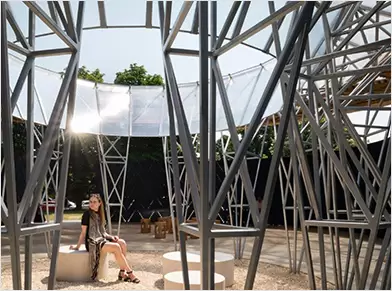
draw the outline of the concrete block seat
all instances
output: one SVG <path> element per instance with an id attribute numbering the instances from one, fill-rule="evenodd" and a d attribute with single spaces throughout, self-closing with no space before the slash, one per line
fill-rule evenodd
<path id="1" fill-rule="evenodd" d="M 234 284 L 234 256 L 226 253 L 219 252 L 215 252 L 215 273 L 219 274 L 224 276 L 225 280 L 225 286 L 228 287 Z M 168 252 L 163 255 L 163 274 L 164 276 L 169 273 L 178 271 L 182 271 L 181 258 L 180 251 L 174 252 Z M 187 252 L 188 270 L 200 271 L 200 252 Z"/>
<path id="2" fill-rule="evenodd" d="M 185 290 L 182 271 L 174 271 L 176 272 L 171 272 L 164 275 L 164 290 Z M 190 290 L 200 290 L 201 284 L 201 276 L 200 271 L 192 270 L 193 271 L 188 271 L 190 284 Z M 219 274 L 215 273 L 215 290 L 225 290 L 225 277 Z"/>
<path id="3" fill-rule="evenodd" d="M 56 269 L 56 280 L 60 281 L 79 282 L 91 281 L 91 276 L 90 259 L 89 254 L 83 246 L 78 250 L 70 250 L 68 245 L 60 247 L 58 257 Z M 108 275 L 109 263 L 108 265 L 109 257 L 106 253 L 105 255 L 101 255 L 100 260 L 97 279 L 104 279 Z"/>

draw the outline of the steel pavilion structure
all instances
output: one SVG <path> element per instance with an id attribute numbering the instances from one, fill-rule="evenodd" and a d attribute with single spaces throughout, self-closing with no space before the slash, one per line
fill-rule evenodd
<path id="1" fill-rule="evenodd" d="M 289 264 L 292 271 L 299 272 L 303 259 L 306 263 L 310 289 L 327 288 L 327 281 L 333 281 L 337 289 L 390 289 L 391 285 L 391 216 L 390 72 L 391 50 L 389 2 L 332 2 L 326 1 L 288 2 L 277 5 L 273 2 L 236 1 L 231 3 L 199 1 L 145 1 L 145 21 L 140 27 L 160 30 L 166 86 L 162 90 L 168 132 L 154 136 L 163 136 L 166 156 L 170 161 L 167 179 L 173 182 L 174 195 L 170 200 L 180 227 L 179 241 L 185 285 L 189 289 L 185 237 L 186 233 L 200 237 L 202 289 L 213 289 L 215 239 L 221 237 L 236 237 L 239 257 L 243 238 L 254 237 L 254 243 L 244 289 L 252 289 L 263 243 L 274 190 L 279 178 L 284 211 L 292 210 L 302 232 L 302 250 L 298 259 L 296 248 Z M 99 26 L 84 26 L 83 22 L 86 3 L 80 0 L 74 10 L 69 2 L 24 2 L 28 10 L 28 34 L 23 32 L 13 14 L 10 3 L 3 1 L 1 5 L 1 87 L 2 181 L 5 185 L 1 202 L 2 234 L 9 236 L 14 289 L 22 289 L 19 238 L 25 235 L 25 289 L 32 289 L 32 235 L 53 231 L 48 289 L 55 288 L 55 270 L 60 242 L 72 135 L 72 122 L 77 111 L 81 81 L 76 79 L 83 31 L 91 29 L 133 27 L 135 25 L 111 26 L 106 17 L 107 5 L 104 1 L 97 1 Z M 254 83 L 248 118 L 238 119 L 232 100 L 237 95 L 229 90 L 227 77 L 223 77 L 219 61 L 221 56 L 240 44 L 270 55 L 274 63 L 266 76 Z M 36 79 L 40 73 L 35 66 L 36 58 L 69 54 L 69 62 L 45 122 L 37 120 L 35 115 Z M 253 187 L 247 167 L 248 147 L 257 133 L 266 129 L 267 124 L 274 126 L 276 142 L 269 169 L 265 171 L 267 178 L 261 210 L 258 210 Z M 196 122 L 190 122 L 181 87 L 177 82 L 172 61 L 172 55 L 197 57 L 199 61 L 199 77 L 196 96 L 198 111 Z M 51 157 L 60 150 L 54 144 L 63 133 L 55 222 L 42 224 L 32 223 L 33 216 L 42 198 L 42 191 L 48 172 L 52 173 Z M 21 117 L 27 124 L 27 181 L 21 203 L 17 203 L 12 125 L 14 116 Z M 215 223 L 221 207 L 239 179 L 249 212 L 246 225 L 232 223 L 228 225 Z M 230 158 L 223 183 L 216 192 L 216 131 L 228 130 L 235 152 L 224 152 Z M 66 47 L 41 50 L 35 48 L 35 41 L 44 35 L 35 32 L 38 17 L 64 43 Z M 181 182 L 180 164 L 184 165 L 187 177 L 185 183 L 192 201 L 197 223 L 186 223 L 182 205 L 184 194 Z M 104 137 L 106 132 L 98 132 L 102 173 L 109 169 L 110 159 L 114 159 L 106 147 L 113 149 L 116 139 Z M 319 240 L 321 286 L 317 286 L 311 247 L 308 234 L 311 228 L 316 229 Z M 197 35 L 198 50 L 173 47 L 179 32 Z M 262 5 L 268 13 L 247 28 L 243 26 L 254 5 Z M 12 58 L 10 50 L 24 56 L 20 73 L 12 85 Z M 123 185 L 117 177 L 112 177 L 114 190 L 105 189 L 106 200 L 114 192 L 122 208 Z M 305 127 L 311 127 L 311 150 L 313 165 L 308 162 L 302 136 Z M 368 149 L 368 140 L 377 135 L 383 143 L 376 161 Z M 47 126 L 36 153 L 34 148 L 35 123 L 43 123 Z M 288 169 L 282 161 L 283 144 L 287 136 L 290 147 L 290 164 Z M 340 235 L 344 229 L 349 231 L 348 253 L 341 252 Z M 338 209 L 336 205 L 337 184 L 342 186 L 346 208 Z M 332 249 L 333 275 L 329 278 L 326 268 L 326 248 Z M 230 5 L 223 24 L 218 32 L 217 18 L 222 5 Z M 268 111 L 269 106 L 280 96 L 280 111 Z M 26 101 L 24 115 L 17 107 L 23 93 Z M 262 32 L 268 32 L 262 46 L 254 42 Z M 246 124 L 245 134 L 240 139 L 235 128 Z M 118 153 L 121 166 L 126 168 L 126 155 Z M 188 16 L 192 18 L 191 27 L 184 30 L 183 25 Z M 354 122 L 351 115 L 361 113 L 362 123 Z M 359 154 L 355 153 L 346 136 L 354 140 Z M 8 34 L 7 25 L 11 27 L 17 38 L 13 40 Z M 385 231 L 381 244 L 377 242 L 379 230 Z M 291 207 L 286 203 L 288 195 L 292 195 L 294 203 Z M 219 124 L 218 112 L 223 113 L 224 125 Z M 289 30 L 283 31 L 285 21 L 289 22 Z M 175 5 L 180 6 L 177 15 L 173 15 Z M 384 113 L 381 123 L 374 122 Z M 177 149 L 179 144 L 181 149 L 181 161 Z M 238 207 L 245 207 L 244 198 Z M 197 133 L 197 147 L 193 142 Z"/>

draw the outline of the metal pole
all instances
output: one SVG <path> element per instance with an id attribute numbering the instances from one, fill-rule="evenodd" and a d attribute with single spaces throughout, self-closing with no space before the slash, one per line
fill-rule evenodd
<path id="1" fill-rule="evenodd" d="M 170 214 L 172 222 L 173 230 L 174 250 L 177 251 L 177 245 L 176 230 L 177 232 L 176 224 L 176 220 L 174 210 L 173 199 L 176 199 L 173 195 L 173 190 L 171 178 L 171 166 L 169 160 L 169 152 L 168 137 L 167 136 L 163 137 L 162 136 L 162 140 L 164 159 L 165 169 L 167 185 L 168 193 L 169 204 L 170 210 Z"/>
<path id="2" fill-rule="evenodd" d="M 179 167 L 177 151 L 176 129 L 174 117 L 174 113 L 171 93 L 169 88 L 170 87 L 166 86 L 166 95 L 169 118 L 170 142 L 171 153 L 172 159 L 173 173 L 173 177 L 175 189 L 176 203 L 176 209 L 178 220 L 178 225 L 182 224 L 185 221 L 182 215 L 181 202 L 182 200 L 181 195 L 181 191 L 180 178 Z M 174 231 L 179 231 L 180 248 L 182 271 L 183 271 L 184 289 L 186 290 L 190 290 L 189 276 L 188 269 L 186 247 L 186 241 L 185 243 L 186 234 L 182 231 L 174 229 L 173 235 L 176 235 Z M 163 7 L 163 1 L 159 1 L 158 6 L 159 4 L 160 27 L 162 42 L 162 46 L 165 41 L 168 33 L 163 30 L 166 28 L 168 32 L 168 24 L 164 23 L 164 17 L 170 17 L 171 8 L 167 9 L 165 14 Z M 168 83 L 168 77 L 165 71 L 165 79 Z M 163 65 L 166 65 L 165 61 Z"/>
<path id="3" fill-rule="evenodd" d="M 26 138 L 26 181 L 28 181 L 34 162 L 34 137 L 33 133 L 34 127 L 34 99 L 35 65 L 35 61 L 34 57 L 31 57 L 31 65 L 28 76 L 28 89 L 27 93 L 28 105 L 26 133 L 27 133 Z M 26 291 L 32 289 L 32 256 L 33 240 L 33 236 L 25 236 L 25 276 L 24 287 Z M 29 43 L 30 47 L 34 50 L 35 46 L 35 14 L 29 9 Z M 31 214 L 28 218 L 27 224 L 31 226 L 31 221 L 33 216 L 36 212 L 36 208 L 30 208 Z"/>
<path id="4" fill-rule="evenodd" d="M 17 221 L 17 211 L 16 188 L 15 173 L 14 150 L 13 142 L 12 121 L 11 103 L 9 85 L 9 69 L 8 56 L 7 33 L 7 27 L 6 14 L 8 3 L 6 2 L 1 2 L 1 77 L 1 126 L 3 146 L 4 166 L 6 187 L 8 214 L 8 219 L 7 231 L 10 241 L 11 262 L 13 286 L 14 290 L 20 290 L 22 287 L 21 283 L 20 260 L 19 239 L 20 227 Z"/>
<path id="5" fill-rule="evenodd" d="M 124 205 L 123 204 L 124 202 L 125 186 L 126 179 L 127 173 L 128 160 L 130 144 L 131 139 L 128 135 L 127 140 L 126 155 L 125 157 L 123 169 L 123 178 L 121 188 L 120 208 L 119 215 L 119 221 L 117 231 L 117 235 L 120 236 L 120 232 L 122 217 L 122 213 Z M 117 188 L 117 183 L 116 186 Z"/>
<path id="6" fill-rule="evenodd" d="M 82 32 L 84 14 L 85 2 L 82 1 L 78 3 L 78 8 L 76 25 L 76 29 L 79 41 L 78 44 L 75 59 L 76 64 L 72 73 L 72 78 L 71 85 L 68 92 L 69 94 L 67 111 L 67 115 L 63 153 L 63 159 L 61 165 L 61 173 L 58 194 L 56 198 L 56 203 L 57 205 L 55 223 L 61 224 L 63 220 L 64 206 L 67 184 L 68 173 L 70 154 L 72 143 L 72 131 L 71 127 L 75 106 L 78 70 L 78 65 L 80 54 L 80 43 Z M 55 274 L 61 237 L 61 227 L 59 230 L 55 230 L 54 232 L 52 244 L 52 257 L 50 266 L 50 270 L 48 282 L 48 289 L 53 291 L 55 284 Z"/>
<path id="7" fill-rule="evenodd" d="M 209 110 L 209 142 L 208 146 L 209 158 L 209 183 L 208 187 L 209 199 L 209 207 L 211 207 L 213 202 L 215 198 L 216 190 L 216 82 L 212 67 L 211 66 L 210 73 L 210 87 Z M 217 40 L 217 2 L 212 0 L 211 4 L 210 23 L 211 27 L 210 29 L 211 33 L 210 50 L 213 51 Z M 213 290 L 215 289 L 215 239 L 211 238 L 209 242 L 209 248 L 210 254 L 209 254 L 211 261 L 209 265 L 209 276 L 208 289 Z M 210 58 L 210 65 L 212 65 L 213 60 Z M 208 218 L 208 212 L 207 214 L 207 220 Z M 208 28 L 207 31 L 208 34 Z"/>
<path id="8" fill-rule="evenodd" d="M 289 118 L 288 118 L 292 107 L 301 63 L 309 31 L 308 31 L 313 10 L 314 2 L 306 2 L 303 7 L 296 23 L 293 29 L 293 32 L 286 44 L 279 59 L 277 66 L 283 67 L 291 52 L 292 44 L 297 37 L 298 33 L 300 33 L 296 46 L 297 51 L 294 55 L 294 61 L 293 70 L 289 82 L 287 91 L 288 97 L 284 105 L 282 113 L 282 117 L 278 131 L 278 138 L 275 145 L 274 155 L 273 155 L 266 184 L 264 197 L 260 215 L 260 221 L 258 226 L 260 227 L 260 234 L 255 240 L 252 251 L 252 255 L 245 284 L 245 289 L 252 289 L 263 242 L 267 225 L 267 219 L 271 205 L 273 195 L 272 195 L 276 180 L 277 180 L 276 171 L 283 147 L 283 140 L 287 130 Z M 314 286 L 314 281 L 309 283 Z M 246 142 L 244 140 L 241 145 Z M 275 76 L 272 74 L 271 78 Z M 234 163 L 233 160 L 232 169 Z"/>
<path id="9" fill-rule="evenodd" d="M 209 268 L 210 264 L 212 264 L 209 249 L 210 237 L 209 239 L 210 230 L 208 223 L 209 197 L 208 193 L 209 187 L 209 181 L 208 140 L 208 90 L 208 80 L 209 82 L 208 66 L 208 1 L 201 1 L 198 6 L 199 10 L 199 82 L 200 126 L 200 172 L 200 198 L 201 202 L 200 209 L 200 219 L 199 223 L 200 239 L 200 248 L 201 268 L 200 272 L 201 280 L 201 289 L 207 290 L 209 282 L 212 282 L 210 277 Z"/>

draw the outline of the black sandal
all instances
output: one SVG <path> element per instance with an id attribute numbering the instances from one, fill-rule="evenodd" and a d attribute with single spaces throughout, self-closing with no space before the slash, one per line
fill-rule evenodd
<path id="1" fill-rule="evenodd" d="M 121 280 L 126 281 L 124 282 L 129 282 L 136 283 L 136 284 L 140 283 L 140 280 L 136 277 L 132 279 L 131 279 L 129 275 L 133 273 L 133 271 L 127 271 L 125 276 L 123 276 L 123 273 L 126 271 L 124 270 L 120 270 L 119 272 L 118 279 Z"/>

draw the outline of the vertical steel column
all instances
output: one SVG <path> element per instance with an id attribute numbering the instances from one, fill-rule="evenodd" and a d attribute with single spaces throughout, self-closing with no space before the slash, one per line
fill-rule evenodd
<path id="1" fill-rule="evenodd" d="M 170 142 L 172 162 L 173 172 L 173 177 L 175 189 L 175 194 L 176 210 L 178 222 L 178 226 L 184 223 L 184 217 L 182 211 L 182 200 L 180 178 L 178 158 L 177 149 L 176 137 L 175 132 L 175 122 L 172 102 L 169 88 L 166 86 L 166 97 L 168 105 L 169 120 L 170 128 Z M 186 234 L 178 229 L 175 228 L 176 224 L 173 224 L 173 236 L 176 235 L 175 231 L 179 232 L 180 251 L 184 282 L 184 286 L 185 290 L 190 290 L 189 276 L 188 269 L 186 247 Z M 166 73 L 165 76 L 167 78 Z"/>
<path id="2" fill-rule="evenodd" d="M 70 154 L 72 143 L 72 131 L 71 127 L 75 106 L 78 70 L 78 66 L 81 46 L 80 42 L 82 35 L 85 1 L 78 2 L 78 7 L 76 25 L 76 34 L 73 39 L 77 42 L 77 49 L 75 53 L 75 63 L 74 70 L 71 72 L 72 76 L 70 87 L 68 91 L 69 96 L 68 100 L 66 126 L 64 141 L 63 157 L 61 165 L 59 188 L 58 195 L 56 198 L 56 202 L 57 206 L 55 223 L 61 223 L 63 219 L 65 197 L 66 193 L 68 173 Z M 48 284 L 48 289 L 53 291 L 55 284 L 55 274 L 61 237 L 61 229 L 54 231 L 52 245 L 52 254 Z M 75 26 L 73 20 L 69 19 L 69 25 Z"/>
<path id="3" fill-rule="evenodd" d="M 28 110 L 27 108 L 26 137 L 26 181 L 28 181 L 34 162 L 34 137 L 33 133 L 34 129 L 34 97 L 35 69 L 35 58 L 30 56 L 31 60 L 31 68 L 28 75 L 27 94 L 27 102 Z M 32 289 L 32 257 L 33 239 L 33 235 L 29 235 L 25 237 L 25 275 L 24 286 L 25 290 Z M 35 14 L 29 9 L 29 42 L 30 48 L 34 50 L 35 46 Z M 35 216 L 31 215 L 36 213 L 36 209 L 29 209 L 32 213 L 27 222 L 28 225 L 31 225 L 31 217 Z"/>
<path id="4" fill-rule="evenodd" d="M 108 229 L 109 233 L 113 232 L 112 231 L 111 214 L 110 210 L 109 201 L 107 178 L 107 171 L 106 160 L 104 157 L 105 152 L 102 140 L 101 141 L 102 137 L 101 135 L 97 135 L 97 145 L 99 149 L 99 154 L 100 170 L 103 189 L 104 198 L 106 213 Z M 98 94 L 96 90 L 97 98 L 97 104 L 99 104 L 98 102 Z"/>
<path id="5" fill-rule="evenodd" d="M 175 124 L 173 103 L 171 94 L 172 94 L 171 90 L 169 87 L 169 77 L 165 69 L 166 91 L 166 97 L 169 116 L 170 144 L 173 170 L 173 177 L 175 189 L 176 209 L 178 221 L 178 225 L 180 225 L 184 222 L 184 218 L 182 214 L 181 203 L 181 191 L 179 167 L 177 151 L 176 126 Z M 162 48 L 165 44 L 170 26 L 171 4 L 170 2 L 166 3 L 166 11 L 164 11 L 163 5 L 163 1 L 158 1 L 159 9 L 160 27 L 162 42 Z M 185 290 L 190 290 L 189 276 L 188 269 L 186 247 L 186 234 L 182 231 L 178 230 L 179 232 L 180 249 L 182 270 Z M 164 60 L 164 66 L 168 65 Z M 164 19 L 169 22 L 170 23 L 165 23 Z M 163 52 L 164 56 L 168 52 Z"/>
<path id="6" fill-rule="evenodd" d="M 209 207 L 211 207 L 213 202 L 215 198 L 216 190 L 216 82 L 215 77 L 213 73 L 212 66 L 212 59 L 210 59 L 210 87 L 209 110 L 209 142 L 208 146 L 209 158 L 209 187 L 208 191 L 209 195 Z M 211 10 L 210 15 L 210 31 L 211 35 L 210 46 L 210 50 L 213 51 L 217 40 L 217 1 L 212 1 L 210 5 Z M 209 242 L 209 246 L 210 256 L 212 263 L 209 264 L 209 276 L 208 289 L 215 290 L 215 239 L 211 238 Z M 207 220 L 208 218 L 208 212 L 207 214 Z"/>
<path id="7" fill-rule="evenodd" d="M 15 172 L 14 151 L 12 125 L 12 113 L 11 108 L 9 70 L 8 55 L 8 49 L 7 26 L 6 16 L 8 3 L 4 1 L 1 5 L 1 77 L 1 126 L 3 147 L 4 165 L 8 213 L 8 219 L 7 231 L 9 236 L 10 244 L 11 261 L 13 286 L 14 290 L 20 290 L 22 287 L 21 283 L 19 239 L 19 235 L 20 227 L 17 220 L 17 211 L 16 188 Z"/>
<path id="8" fill-rule="evenodd" d="M 168 137 L 164 136 L 166 137 L 162 137 L 162 141 L 164 158 L 165 169 L 167 185 L 168 193 L 169 204 L 170 210 L 170 214 L 172 222 L 173 230 L 174 250 L 177 251 L 177 241 L 176 234 L 177 230 L 176 223 L 176 218 L 174 212 L 173 198 L 172 185 L 171 172 L 171 168 L 169 160 L 169 152 Z"/>
<path id="9" fill-rule="evenodd" d="M 130 143 L 130 136 L 126 137 L 127 141 L 124 153 L 117 149 L 116 144 L 120 142 L 123 137 L 117 136 L 113 141 L 110 137 L 99 135 L 97 139 L 99 150 L 99 155 L 101 176 L 104 194 L 104 197 L 109 233 L 113 233 L 111 217 L 111 207 L 119 207 L 119 220 L 116 233 L 120 235 L 121 223 L 122 219 L 126 220 L 122 216 L 123 204 L 127 171 L 128 159 Z M 117 177 L 114 173 L 114 168 L 121 166 Z M 109 187 L 109 180 L 111 183 L 111 187 Z"/>
<path id="10" fill-rule="evenodd" d="M 214 263 L 211 259 L 212 253 L 209 252 L 210 234 L 210 229 L 208 223 L 209 199 L 209 179 L 208 140 L 208 119 L 208 96 L 209 71 L 208 68 L 208 6 L 208 1 L 200 1 L 198 6 L 199 10 L 199 79 L 200 88 L 199 86 L 200 122 L 200 172 L 200 198 L 201 202 L 199 227 L 200 237 L 200 251 L 201 267 L 200 271 L 201 281 L 201 289 L 207 290 L 208 288 L 209 282 L 212 282 L 210 277 L 209 266 Z"/>

